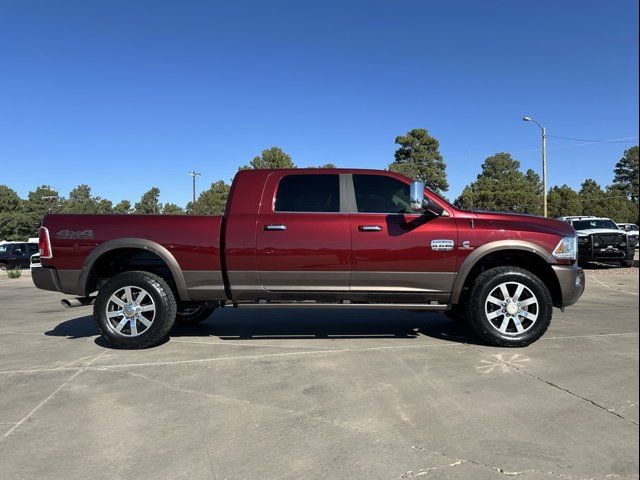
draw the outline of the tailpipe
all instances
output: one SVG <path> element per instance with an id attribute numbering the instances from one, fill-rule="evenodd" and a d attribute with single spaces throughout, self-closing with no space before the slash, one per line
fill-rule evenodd
<path id="1" fill-rule="evenodd" d="M 79 297 L 75 298 L 61 299 L 61 304 L 65 307 L 70 308 L 90 305 L 94 303 L 96 297 Z"/>

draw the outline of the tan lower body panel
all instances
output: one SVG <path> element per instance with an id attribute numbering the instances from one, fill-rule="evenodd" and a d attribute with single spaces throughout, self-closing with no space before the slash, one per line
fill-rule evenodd
<path id="1" fill-rule="evenodd" d="M 355 292 L 360 293 L 439 294 L 449 294 L 456 276 L 456 272 L 396 272 L 374 271 L 263 271 L 259 272 L 243 271 L 230 271 L 228 275 L 233 298 L 240 299 L 260 298 L 260 293 L 271 292 L 325 292 L 342 293 Z"/>
<path id="2" fill-rule="evenodd" d="M 226 300 L 222 271 L 183 271 L 183 276 L 187 287 L 187 291 L 190 299 L 194 301 L 215 300 Z"/>

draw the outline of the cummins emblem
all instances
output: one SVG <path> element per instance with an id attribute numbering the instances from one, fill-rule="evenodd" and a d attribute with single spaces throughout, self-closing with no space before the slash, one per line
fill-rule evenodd
<path id="1" fill-rule="evenodd" d="M 55 233 L 55 238 L 60 239 L 94 239 L 94 231 L 90 229 L 79 231 L 74 231 L 64 229 L 66 230 L 61 230 Z"/>
<path id="2" fill-rule="evenodd" d="M 439 239 L 437 240 L 432 240 L 431 243 L 431 249 L 435 251 L 449 251 L 453 249 L 454 247 L 454 241 L 452 240 L 443 239 Z"/>

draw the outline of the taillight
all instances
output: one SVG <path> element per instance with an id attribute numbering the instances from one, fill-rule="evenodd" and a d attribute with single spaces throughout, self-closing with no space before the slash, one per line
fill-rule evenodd
<path id="1" fill-rule="evenodd" d="M 52 251 L 48 228 L 44 227 L 40 227 L 39 236 L 39 249 L 40 257 L 45 259 L 52 258 Z"/>

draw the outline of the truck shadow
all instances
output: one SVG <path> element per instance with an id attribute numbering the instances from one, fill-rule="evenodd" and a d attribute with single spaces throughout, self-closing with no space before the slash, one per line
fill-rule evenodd
<path id="1" fill-rule="evenodd" d="M 452 342 L 476 344 L 480 343 L 466 324 L 452 320 L 442 314 L 426 312 L 386 311 L 366 309 L 348 312 L 326 309 L 310 311 L 303 309 L 269 310 L 268 314 L 254 310 L 244 311 L 228 309 L 221 312 L 215 312 L 210 318 L 196 325 L 175 324 L 170 333 L 170 337 L 217 337 L 221 340 L 258 340 L 266 338 L 276 340 L 317 339 L 372 339 L 389 338 L 412 339 L 422 336 L 430 337 Z M 72 339 L 86 338 L 98 335 L 98 331 L 90 314 L 62 322 L 44 335 L 65 337 Z M 99 337 L 95 342 L 103 346 L 108 346 L 106 342 Z"/>

